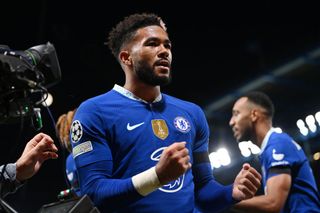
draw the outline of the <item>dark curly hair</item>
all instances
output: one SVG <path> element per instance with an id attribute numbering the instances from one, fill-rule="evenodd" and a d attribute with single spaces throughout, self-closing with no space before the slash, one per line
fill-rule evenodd
<path id="1" fill-rule="evenodd" d="M 152 13 L 142 13 L 140 14 L 133 14 L 129 16 L 126 17 L 113 28 L 110 32 L 108 38 L 107 44 L 113 55 L 118 59 L 118 55 L 121 49 L 126 43 L 132 39 L 138 29 L 148 26 L 155 25 L 159 26 L 166 30 L 164 23 L 161 18 L 157 15 Z"/>

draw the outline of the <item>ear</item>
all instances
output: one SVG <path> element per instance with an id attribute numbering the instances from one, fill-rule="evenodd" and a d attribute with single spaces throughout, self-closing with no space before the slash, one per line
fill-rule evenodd
<path id="1" fill-rule="evenodd" d="M 119 58 L 120 60 L 124 65 L 131 66 L 132 64 L 130 53 L 127 51 L 121 51 L 119 54 Z"/>
<path id="2" fill-rule="evenodd" d="M 254 122 L 258 120 L 259 116 L 259 110 L 255 109 L 252 109 L 251 111 L 251 115 L 250 115 L 252 122 Z"/>

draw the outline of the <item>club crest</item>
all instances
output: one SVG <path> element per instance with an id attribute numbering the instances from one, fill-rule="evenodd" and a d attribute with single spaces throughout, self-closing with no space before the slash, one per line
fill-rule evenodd
<path id="1" fill-rule="evenodd" d="M 186 119 L 184 117 L 178 116 L 180 117 L 176 117 L 174 120 L 174 125 L 176 128 L 177 129 L 182 132 L 185 133 L 189 132 L 191 128 L 190 122 Z"/>

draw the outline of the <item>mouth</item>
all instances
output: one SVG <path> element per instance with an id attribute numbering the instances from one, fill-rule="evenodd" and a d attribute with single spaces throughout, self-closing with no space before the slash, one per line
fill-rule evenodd
<path id="1" fill-rule="evenodd" d="M 234 128 L 232 129 L 233 131 L 233 135 L 236 139 L 237 137 L 238 133 L 237 135 L 238 131 Z"/>
<path id="2" fill-rule="evenodd" d="M 157 67 L 162 68 L 160 69 L 170 70 L 171 66 L 170 62 L 166 60 L 160 60 L 156 62 L 155 65 Z"/>

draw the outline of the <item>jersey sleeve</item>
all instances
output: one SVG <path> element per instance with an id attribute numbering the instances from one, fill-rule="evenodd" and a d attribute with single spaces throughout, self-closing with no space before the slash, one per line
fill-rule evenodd
<path id="1" fill-rule="evenodd" d="M 208 153 L 209 137 L 209 129 L 206 118 L 203 112 L 199 109 L 196 115 L 197 131 L 195 144 L 193 150 L 193 164 L 192 169 L 194 178 L 195 188 L 195 194 L 196 204 L 197 208 L 204 212 L 215 212 L 220 211 L 229 207 L 236 202 L 232 197 L 232 185 L 224 186 L 217 182 L 213 177 L 213 173 L 209 159 Z"/>
<path id="2" fill-rule="evenodd" d="M 81 192 L 81 194 L 87 194 L 97 206 L 104 208 L 104 206 L 109 209 L 121 209 L 121 205 L 129 203 L 141 198 L 133 186 L 131 178 L 123 179 L 116 179 L 112 178 L 113 170 L 113 160 L 111 151 L 109 145 L 108 136 L 111 131 L 99 113 L 99 109 L 93 102 L 86 102 L 81 104 L 76 113 L 70 130 L 70 137 L 73 149 L 72 152 L 79 177 L 79 181 Z"/>
<path id="3" fill-rule="evenodd" d="M 264 153 L 265 161 L 265 165 L 266 169 L 269 169 L 273 167 L 291 167 L 295 162 L 297 158 L 297 152 L 299 148 L 299 147 L 294 145 L 294 143 L 289 139 L 291 138 L 280 136 L 280 137 L 275 135 L 271 138 L 268 146 Z"/>
<path id="4" fill-rule="evenodd" d="M 270 171 L 272 167 L 273 168 L 292 168 L 295 163 L 299 160 L 299 156 L 298 151 L 302 148 L 288 136 L 279 134 L 274 134 L 270 139 L 268 146 L 264 152 L 263 155 L 263 165 L 266 170 L 266 171 Z M 278 174 L 273 172 L 268 172 L 267 175 L 266 179 Z"/>
<path id="5" fill-rule="evenodd" d="M 99 112 L 99 108 L 93 103 L 88 101 L 80 105 L 74 117 L 73 122 L 71 126 L 70 133 L 70 140 L 72 144 L 72 153 L 76 163 L 77 167 L 81 167 L 92 163 L 104 160 L 112 161 L 112 157 L 111 153 L 105 133 L 105 127 L 104 122 L 101 118 Z"/>

